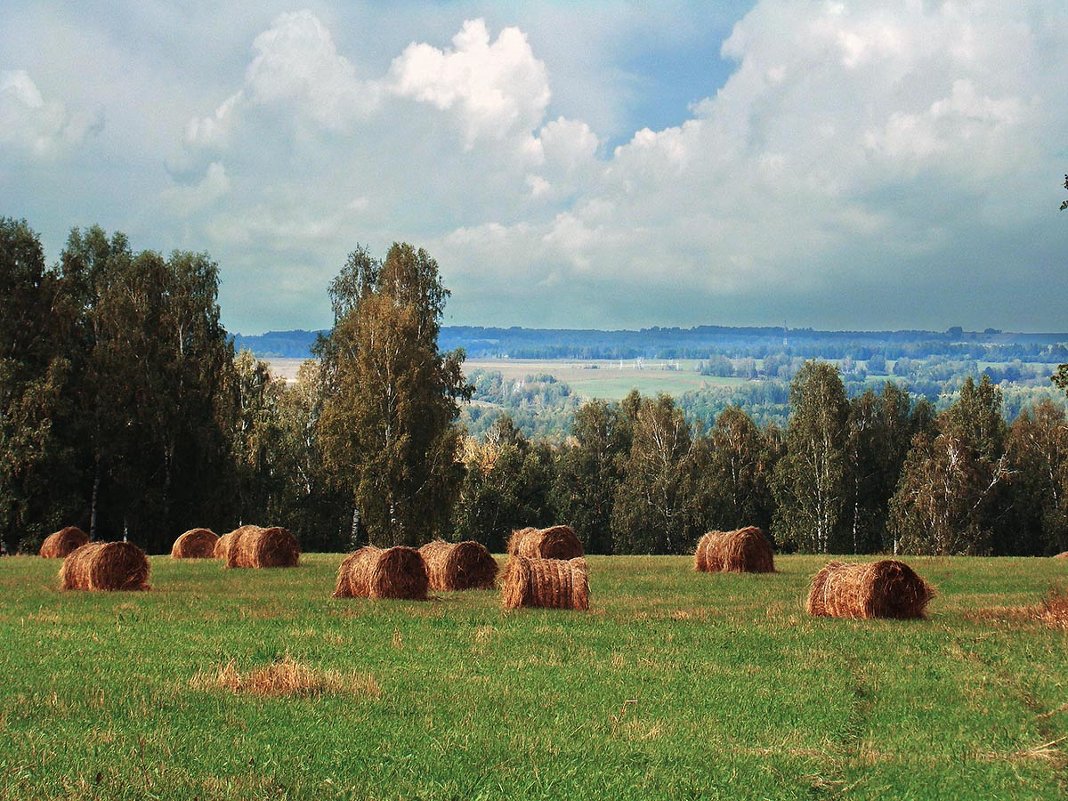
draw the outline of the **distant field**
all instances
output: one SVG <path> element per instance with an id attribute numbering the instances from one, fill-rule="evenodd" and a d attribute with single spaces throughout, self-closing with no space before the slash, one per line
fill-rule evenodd
<path id="1" fill-rule="evenodd" d="M 747 379 L 703 376 L 696 372 L 697 362 L 690 360 L 646 360 L 640 368 L 634 360 L 617 361 L 581 360 L 532 360 L 496 359 L 492 360 L 472 360 L 465 362 L 465 371 L 470 372 L 476 369 L 499 372 L 508 380 L 518 380 L 530 375 L 548 374 L 567 384 L 582 398 L 589 399 L 620 400 L 636 387 L 644 397 L 663 393 L 675 396 L 704 387 L 743 384 Z"/>
<path id="2" fill-rule="evenodd" d="M 526 610 L 503 613 L 496 592 L 445 593 L 425 603 L 329 599 L 341 555 L 311 554 L 294 570 L 224 571 L 218 563 L 152 558 L 151 593 L 59 593 L 56 561 L 27 557 L 0 558 L 0 798 L 9 801 L 48 799 L 530 799 L 977 799 L 1054 799 L 1068 794 L 1068 634 L 1013 610 L 1035 604 L 1051 586 L 1068 586 L 1068 563 L 1050 559 L 915 558 L 909 562 L 939 589 L 928 621 L 844 621 L 807 618 L 801 604 L 810 575 L 827 560 L 822 557 L 779 557 L 777 575 L 696 575 L 687 557 L 592 557 L 590 613 Z M 219 686 L 219 676 L 292 663 L 333 685 L 322 692 L 263 698 Z"/>
<path id="3" fill-rule="evenodd" d="M 724 386 L 744 383 L 747 379 L 703 376 L 696 372 L 696 361 L 682 361 L 647 360 L 640 369 L 634 360 L 624 361 L 622 370 L 618 361 L 492 359 L 488 360 L 469 360 L 464 363 L 465 372 L 469 374 L 476 369 L 500 372 L 506 380 L 514 381 L 533 375 L 548 374 L 570 386 L 576 394 L 585 399 L 620 400 L 636 387 L 643 395 L 653 396 L 661 392 L 676 396 L 685 392 L 709 386 Z M 273 358 L 268 360 L 273 374 L 288 380 L 294 380 L 303 359 Z M 679 369 L 672 369 L 677 364 Z"/>

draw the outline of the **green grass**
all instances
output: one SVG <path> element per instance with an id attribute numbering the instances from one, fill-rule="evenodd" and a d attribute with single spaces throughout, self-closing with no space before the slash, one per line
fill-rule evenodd
<path id="1" fill-rule="evenodd" d="M 1068 793 L 1068 633 L 1029 619 L 980 609 L 1034 605 L 1051 586 L 1068 586 L 1068 562 L 1046 559 L 914 559 L 909 562 L 940 590 L 926 622 L 810 620 L 801 607 L 808 580 L 825 558 L 781 556 L 777 575 L 696 575 L 683 557 L 592 557 L 590 613 L 540 610 L 501 612 L 495 592 L 446 593 L 428 603 L 329 599 L 340 555 L 312 555 L 295 570 L 225 572 L 218 563 L 153 559 L 151 593 L 59 593 L 56 578 L 59 562 L 27 557 L 0 558 L 0 799 L 698 799 L 1053 799 Z M 288 657 L 317 671 L 372 676 L 380 692 L 340 691 L 309 697 L 260 697 L 233 693 L 202 681 L 230 663 L 243 672 Z"/>

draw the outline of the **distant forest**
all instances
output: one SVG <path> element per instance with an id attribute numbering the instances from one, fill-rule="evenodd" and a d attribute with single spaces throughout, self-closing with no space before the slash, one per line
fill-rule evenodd
<path id="1" fill-rule="evenodd" d="M 686 329 L 654 327 L 635 331 L 626 330 L 495 328 L 467 326 L 442 326 L 438 346 L 444 350 L 463 348 L 468 358 L 559 359 L 708 359 L 716 356 L 762 359 L 773 354 L 787 353 L 790 357 L 867 360 L 877 356 L 887 360 L 937 358 L 999 362 L 1018 360 L 1022 362 L 1061 363 L 1068 361 L 1068 333 L 1013 333 L 989 328 L 979 333 L 954 326 L 943 332 L 916 330 L 884 331 L 822 331 L 808 328 L 700 326 Z M 234 334 L 235 349 L 249 349 L 260 358 L 309 358 L 317 337 L 327 331 L 290 330 L 253 335 Z"/>
<path id="2" fill-rule="evenodd" d="M 780 550 L 826 553 L 1053 554 L 1068 549 L 1068 357 L 1059 335 L 946 332 L 846 333 L 714 328 L 592 332 L 440 328 L 447 298 L 436 261 L 424 250 L 396 242 L 382 259 L 358 246 L 326 289 L 335 318 L 330 332 L 278 335 L 292 356 L 310 356 L 292 382 L 276 377 L 257 356 L 281 352 L 225 331 L 218 304 L 219 268 L 206 253 L 136 251 L 122 233 L 73 229 L 57 262 L 47 265 L 39 237 L 25 221 L 0 218 L 0 465 L 0 545 L 33 554 L 46 533 L 74 523 L 98 540 L 127 538 L 152 553 L 166 552 L 180 532 L 199 525 L 223 532 L 247 522 L 286 526 L 307 550 L 345 551 L 363 543 L 417 545 L 435 537 L 479 540 L 498 552 L 513 528 L 569 523 L 590 553 L 688 553 L 704 531 L 759 524 Z M 708 388 L 676 397 L 631 392 L 617 401 L 582 400 L 550 374 L 509 382 L 493 371 L 464 373 L 461 346 L 471 355 L 688 359 L 689 368 L 709 377 Z"/>

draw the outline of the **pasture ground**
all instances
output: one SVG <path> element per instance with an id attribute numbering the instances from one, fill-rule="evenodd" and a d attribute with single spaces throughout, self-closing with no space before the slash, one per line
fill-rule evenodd
<path id="1" fill-rule="evenodd" d="M 1068 633 L 1018 612 L 1068 582 L 1068 561 L 1046 559 L 916 558 L 908 562 L 939 589 L 928 621 L 848 621 L 807 618 L 802 605 L 809 578 L 827 560 L 822 557 L 779 557 L 777 575 L 696 575 L 685 557 L 592 557 L 590 613 L 537 610 L 501 611 L 497 592 L 442 593 L 428 603 L 330 599 L 341 555 L 311 554 L 291 570 L 225 571 L 218 562 L 152 558 L 151 593 L 59 593 L 56 561 L 29 557 L 0 558 L 0 798 L 7 799 L 628 799 L 1048 799 L 1068 797 Z M 229 679 L 273 666 L 300 666 L 289 695 L 259 696 Z"/>

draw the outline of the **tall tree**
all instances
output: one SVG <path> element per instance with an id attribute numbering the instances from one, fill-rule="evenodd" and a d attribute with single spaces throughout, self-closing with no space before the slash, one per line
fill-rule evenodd
<path id="1" fill-rule="evenodd" d="M 56 276 L 45 268 L 43 250 L 37 236 L 25 221 L 0 218 L 0 363 L 0 542 L 9 552 L 21 543 L 30 548 L 52 526 L 77 509 L 71 498 L 77 476 L 72 477 L 69 457 L 55 422 L 71 409 L 69 394 L 71 364 L 65 353 L 72 310 L 64 304 Z"/>
<path id="2" fill-rule="evenodd" d="M 1045 398 L 1031 410 L 1024 410 L 1014 422 L 1009 433 L 1007 445 L 1008 464 L 1013 476 L 1011 523 L 1004 529 L 1013 535 L 1005 544 L 1006 552 L 1030 555 L 1050 555 L 1068 550 L 1068 426 L 1064 409 Z"/>
<path id="3" fill-rule="evenodd" d="M 848 461 L 847 494 L 845 514 L 853 551 L 858 553 L 879 551 L 887 547 L 886 526 L 890 501 L 915 434 L 921 431 L 932 431 L 932 425 L 926 401 L 913 405 L 907 391 L 892 382 L 886 382 L 880 396 L 869 390 L 850 401 L 846 450 Z"/>
<path id="4" fill-rule="evenodd" d="M 350 490 L 354 508 L 353 521 L 361 520 L 373 542 L 382 544 L 417 543 L 445 531 L 463 470 L 458 462 L 459 430 L 455 424 L 460 402 L 472 394 L 461 372 L 463 351 L 440 353 L 437 344 L 440 322 L 449 293 L 441 283 L 437 264 L 425 251 L 406 244 L 394 244 L 381 264 L 359 247 L 329 288 L 336 317 L 334 329 L 319 347 L 328 386 L 320 420 L 323 456 L 336 481 Z"/>
<path id="5" fill-rule="evenodd" d="M 625 461 L 630 451 L 633 434 L 633 422 L 621 405 L 602 401 L 589 401 L 576 412 L 572 428 L 572 439 L 559 450 L 551 502 L 557 513 L 557 521 L 572 525 L 588 553 L 610 553 L 612 548 L 611 519 L 615 496 L 623 475 Z"/>
<path id="6" fill-rule="evenodd" d="M 468 439 L 465 444 L 465 472 L 454 514 L 456 539 L 475 539 L 493 550 L 503 550 L 512 530 L 528 526 L 542 527 L 554 522 L 552 506 L 549 499 L 554 473 L 553 455 L 547 443 L 531 443 L 516 427 L 508 414 L 495 420 L 483 444 Z"/>
<path id="7" fill-rule="evenodd" d="M 728 406 L 717 418 L 707 437 L 699 438 L 695 445 L 695 459 L 699 465 L 695 477 L 702 507 L 702 528 L 717 529 L 731 529 L 753 524 L 767 530 L 771 524 L 773 509 L 770 487 L 778 455 L 775 447 L 739 406 Z"/>
<path id="8" fill-rule="evenodd" d="M 848 406 L 844 387 L 836 367 L 830 364 L 810 361 L 804 363 L 791 384 L 790 399 L 792 410 L 786 433 L 786 453 L 776 467 L 774 486 L 776 509 L 773 527 L 777 541 L 789 547 L 820 553 L 848 545 L 848 532 L 843 531 L 847 470 L 846 446 Z"/>
<path id="9" fill-rule="evenodd" d="M 1009 499 L 1008 488 L 1011 471 L 1004 448 L 1006 434 L 1000 391 L 985 377 L 979 386 L 970 378 L 965 381 L 958 400 L 938 417 L 938 434 L 920 433 L 915 438 L 890 505 L 889 532 L 896 548 L 906 552 L 943 554 L 1004 552 L 1008 546 L 998 535 L 1004 528 Z"/>
<path id="10" fill-rule="evenodd" d="M 680 553 L 692 547 L 698 534 L 692 489 L 692 436 L 683 413 L 669 396 L 661 395 L 654 399 L 643 399 L 638 407 L 630 452 L 625 466 L 624 477 L 617 490 L 612 516 L 613 550 L 617 553 Z"/>
<path id="11" fill-rule="evenodd" d="M 75 341 L 69 351 L 76 380 L 73 385 L 80 414 L 66 434 L 78 443 L 87 476 L 90 533 L 114 537 L 126 534 L 151 551 L 165 550 L 182 529 L 220 515 L 226 502 L 230 461 L 226 392 L 233 354 L 217 305 L 218 267 L 207 255 L 175 252 L 168 259 L 150 250 L 134 254 L 121 233 L 109 238 L 98 227 L 73 231 L 60 260 L 59 274 L 64 296 L 78 309 Z"/>

